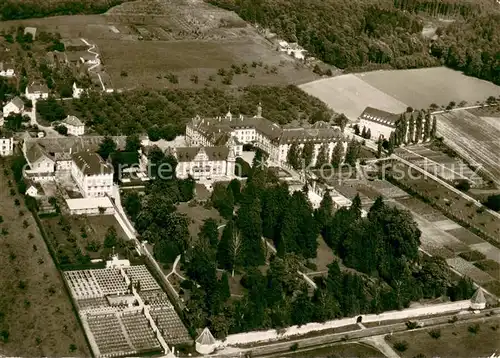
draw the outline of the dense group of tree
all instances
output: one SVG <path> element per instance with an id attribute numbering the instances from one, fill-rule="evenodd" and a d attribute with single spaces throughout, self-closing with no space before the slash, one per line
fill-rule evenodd
<path id="1" fill-rule="evenodd" d="M 110 8 L 124 2 L 126 0 L 67 0 L 49 1 L 25 0 L 21 1 L 17 0 L 5 0 L 0 3 L 0 19 L 4 21 L 9 20 L 46 17 L 51 16 L 71 15 L 80 14 L 93 14 L 104 13 Z"/>
<path id="2" fill-rule="evenodd" d="M 319 209 L 313 211 L 305 189 L 291 194 L 286 183 L 280 183 L 274 174 L 260 167 L 253 169 L 244 187 L 235 179 L 226 186 L 219 184 L 214 189 L 211 202 L 228 221 L 219 240 L 216 223 L 207 220 L 192 248 L 187 250 L 184 268 L 191 282 L 183 282 L 182 287 L 191 291 L 187 305 L 187 316 L 192 327 L 208 326 L 217 337 L 223 337 L 227 334 L 258 329 L 277 328 L 314 321 L 323 321 L 340 317 L 407 307 L 410 301 L 447 295 L 454 299 L 469 298 L 473 291 L 472 282 L 467 278 L 453 284 L 445 261 L 440 258 L 423 259 L 418 252 L 420 232 L 409 213 L 386 205 L 379 197 L 366 218 L 362 217 L 359 197 L 354 199 L 352 207 L 334 211 L 331 197 L 326 194 Z M 318 288 L 311 294 L 310 289 L 296 272 L 303 268 L 305 259 L 316 257 L 317 241 L 320 232 L 342 262 L 335 261 L 329 266 L 328 275 L 315 279 Z M 241 278 L 240 283 L 246 290 L 239 300 L 230 299 L 229 280 L 234 280 L 235 271 Z M 268 254 L 263 238 L 269 239 L 277 249 L 277 254 Z M 340 270 L 343 264 L 356 270 Z M 225 270 L 223 275 L 217 274 L 217 269 Z M 263 266 L 268 257 L 269 267 Z"/>
<path id="3" fill-rule="evenodd" d="M 387 140 L 379 140 L 379 152 L 382 146 L 387 150 L 389 154 L 392 154 L 395 148 L 401 145 L 414 144 L 421 142 L 425 142 L 436 139 L 437 135 L 437 121 L 436 116 L 431 115 L 429 111 L 417 110 L 415 112 L 410 106 L 407 111 L 399 116 L 400 117 L 396 123 L 396 127 Z"/>
<path id="4" fill-rule="evenodd" d="M 142 239 L 154 245 L 154 254 L 157 260 L 163 263 L 170 263 L 174 261 L 175 257 L 186 250 L 190 241 L 190 236 L 188 230 L 188 218 L 176 211 L 175 205 L 180 202 L 185 202 L 191 200 L 194 194 L 194 180 L 190 178 L 186 179 L 179 179 L 175 177 L 176 159 L 172 155 L 166 154 L 156 146 L 149 151 L 148 157 L 151 169 L 151 175 L 153 179 L 146 187 L 144 195 L 133 191 L 124 195 L 124 207 L 134 223 L 136 228 Z M 132 148 L 134 143 L 129 140 L 129 144 Z"/>
<path id="5" fill-rule="evenodd" d="M 330 155 L 329 144 L 325 143 L 320 147 L 316 158 L 314 158 L 314 144 L 310 142 L 306 143 L 302 146 L 298 143 L 292 143 L 287 154 L 287 163 L 297 170 L 309 167 L 313 163 L 314 167 L 319 169 L 336 168 L 346 165 L 355 166 L 356 163 L 360 155 L 362 143 L 352 138 L 349 142 L 345 143 L 343 140 L 339 140 L 335 145 Z"/>
<path id="6" fill-rule="evenodd" d="M 208 0 L 213 4 L 235 11 L 245 20 L 271 29 L 286 40 L 299 43 L 313 55 L 342 69 L 389 67 L 400 69 L 425 67 L 443 64 L 455 69 L 461 70 L 470 75 L 485 79 L 500 84 L 500 73 L 497 55 L 500 49 L 499 23 L 500 17 L 492 11 L 494 5 L 492 0 L 490 11 L 481 11 L 481 7 L 474 3 L 457 1 L 446 2 L 429 0 L 421 1 L 391 0 L 382 0 L 374 2 L 327 0 L 313 0 L 304 5 L 304 1 L 296 0 L 286 1 L 264 0 Z M 448 27 L 438 28 L 439 39 L 434 43 L 421 35 L 424 23 L 418 12 L 433 16 L 456 16 L 456 22 Z"/>
<path id="7" fill-rule="evenodd" d="M 312 123 L 322 120 L 330 120 L 332 113 L 323 102 L 303 92 L 295 86 L 277 87 L 251 86 L 240 90 L 236 94 L 215 89 L 147 91 L 131 91 L 110 94 L 92 93 L 79 99 L 71 101 L 59 101 L 49 98 L 51 110 L 39 112 L 44 119 L 53 120 L 55 116 L 54 112 L 59 113 L 61 106 L 64 110 L 58 118 L 68 113 L 75 114 L 98 133 L 114 135 L 121 134 L 143 133 L 147 131 L 154 139 L 163 138 L 170 140 L 176 135 L 184 133 L 186 122 L 197 115 L 211 117 L 223 115 L 230 109 L 234 115 L 242 114 L 255 115 L 258 102 L 262 103 L 264 117 L 281 124 L 289 123 L 294 120 L 304 120 Z M 43 105 L 44 101 L 40 101 L 38 105 Z"/>

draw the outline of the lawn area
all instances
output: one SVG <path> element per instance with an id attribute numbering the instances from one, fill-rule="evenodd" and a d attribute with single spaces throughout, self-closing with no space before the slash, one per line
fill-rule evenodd
<path id="1" fill-rule="evenodd" d="M 69 264 L 82 263 L 78 250 L 84 255 L 88 254 L 91 259 L 107 259 L 112 252 L 112 248 L 104 248 L 104 240 L 107 232 L 110 227 L 114 227 L 118 238 L 126 238 L 125 234 L 112 214 L 102 216 L 60 216 L 41 219 L 50 241 L 58 255 L 59 264 Z M 120 253 L 119 245 L 115 245 L 115 252 Z"/>
<path id="2" fill-rule="evenodd" d="M 0 176 L 0 196 L 2 221 L 0 225 L 2 232 L 0 240 L 0 284 L 2 290 L 0 297 L 0 356 L 42 356 L 53 357 L 70 356 L 89 357 L 90 353 L 82 330 L 78 323 L 62 280 L 53 262 L 43 239 L 31 214 L 24 206 L 22 196 L 10 196 L 9 179 L 13 184 L 13 180 L 9 175 L 8 179 L 2 172 Z M 14 202 L 15 198 L 20 201 L 19 207 Z"/>
<path id="3" fill-rule="evenodd" d="M 332 357 L 351 357 L 362 358 L 366 357 L 375 358 L 383 358 L 384 356 L 381 352 L 370 346 L 364 344 L 356 343 L 349 343 L 347 344 L 341 344 L 323 348 L 307 351 L 295 353 L 291 355 L 291 357 L 302 358 Z"/>
<path id="4" fill-rule="evenodd" d="M 500 265 L 499 263 L 495 261 L 490 259 L 486 259 L 486 260 L 479 261 L 474 263 L 475 266 L 482 270 L 486 272 L 495 278 L 500 279 Z"/>
<path id="5" fill-rule="evenodd" d="M 402 358 L 413 357 L 422 354 L 427 357 L 484 357 L 489 356 L 493 353 L 498 352 L 499 346 L 499 333 L 500 317 L 490 317 L 479 323 L 473 323 L 469 322 L 450 324 L 441 328 L 433 328 L 394 334 L 391 336 L 386 336 L 386 339 L 391 345 L 397 342 L 407 341 L 407 349 L 402 352 L 398 352 Z M 430 331 L 440 332 L 440 338 L 431 338 Z"/>
<path id="6" fill-rule="evenodd" d="M 318 238 L 317 257 L 313 261 L 316 266 L 316 271 L 324 271 L 328 269 L 326 266 L 333 262 L 336 258 L 331 248 L 325 242 L 321 235 Z"/>
<path id="7" fill-rule="evenodd" d="M 190 233 L 193 238 L 196 238 L 202 225 L 205 219 L 212 218 L 222 225 L 226 222 L 219 214 L 215 208 L 208 209 L 202 206 L 198 205 L 190 206 L 190 203 L 180 203 L 177 207 L 177 211 L 187 216 L 189 220 L 189 226 L 188 228 Z"/>

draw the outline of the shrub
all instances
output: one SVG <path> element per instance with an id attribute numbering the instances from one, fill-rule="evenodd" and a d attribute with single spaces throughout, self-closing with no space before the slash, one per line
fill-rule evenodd
<path id="1" fill-rule="evenodd" d="M 189 280 L 184 280 L 180 283 L 180 287 L 186 289 L 192 289 L 194 284 L 193 285 L 193 281 Z"/>
<path id="2" fill-rule="evenodd" d="M 290 350 L 294 352 L 298 349 L 299 346 L 298 343 L 294 343 L 294 344 L 290 346 Z"/>
<path id="3" fill-rule="evenodd" d="M 59 134 L 63 135 L 67 135 L 68 133 L 68 128 L 66 126 L 62 125 L 58 125 L 54 128 Z"/>
<path id="4" fill-rule="evenodd" d="M 475 325 L 471 325 L 468 327 L 468 331 L 473 334 L 477 334 L 478 333 L 480 329 L 479 324 L 473 324 Z"/>
<path id="5" fill-rule="evenodd" d="M 435 339 L 439 339 L 441 335 L 441 331 L 438 329 L 434 329 L 428 332 L 431 337 Z"/>
<path id="6" fill-rule="evenodd" d="M 500 194 L 495 194 L 497 195 L 490 195 L 484 203 L 485 206 L 494 211 L 500 211 Z"/>
<path id="7" fill-rule="evenodd" d="M 418 323 L 413 321 L 410 321 L 406 322 L 407 329 L 411 330 L 414 329 L 418 327 Z"/>
<path id="8" fill-rule="evenodd" d="M 470 189 L 471 186 L 468 180 L 464 179 L 460 179 L 462 180 L 458 180 L 455 185 L 456 188 L 461 191 L 466 192 Z"/>
<path id="9" fill-rule="evenodd" d="M 406 351 L 408 348 L 408 342 L 403 340 L 404 341 L 399 341 L 394 343 L 394 347 L 397 351 L 402 352 Z"/>

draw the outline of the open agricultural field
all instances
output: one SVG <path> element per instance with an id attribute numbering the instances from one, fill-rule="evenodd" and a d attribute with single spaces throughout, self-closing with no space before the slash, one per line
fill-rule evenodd
<path id="1" fill-rule="evenodd" d="M 466 76 L 459 72 L 443 67 L 406 70 L 376 71 L 355 74 L 350 74 L 318 80 L 299 86 L 306 92 L 320 99 L 337 112 L 344 113 L 350 120 L 356 120 L 363 110 L 368 106 L 395 113 L 401 113 L 409 106 L 416 109 L 427 108 L 433 103 L 439 106 L 446 106 L 452 101 L 459 103 L 463 101 L 471 105 L 484 101 L 490 96 L 498 97 L 500 93 L 500 87 L 489 82 Z"/>
<path id="2" fill-rule="evenodd" d="M 348 74 L 330 78 L 321 79 L 298 86 L 307 93 L 320 99 L 336 112 L 343 113 L 351 120 L 356 120 L 366 107 L 370 106 L 378 109 L 396 113 L 404 112 L 408 106 L 403 102 L 398 100 L 372 86 L 356 76 L 352 74 Z"/>
<path id="3" fill-rule="evenodd" d="M 430 173 L 453 184 L 459 180 L 466 180 L 474 187 L 482 187 L 485 183 L 483 178 L 459 158 L 450 156 L 440 151 L 434 150 L 428 145 L 416 145 L 414 146 L 410 146 L 398 148 L 394 151 L 398 156 L 420 167 Z"/>
<path id="4" fill-rule="evenodd" d="M 120 5 L 101 15 L 84 15 L 10 21 L 0 23 L 0 29 L 6 29 L 20 25 L 37 27 L 38 31 L 57 32 L 65 39 L 83 38 L 98 46 L 104 68 L 111 78 L 112 85 L 115 89 L 150 88 L 201 88 L 205 86 L 226 87 L 230 85 L 237 86 L 305 83 L 318 78 L 310 69 L 281 53 L 277 52 L 275 46 L 258 34 L 256 30 L 232 12 L 217 8 L 200 0 L 192 1 L 180 0 L 160 2 L 152 0 L 138 0 Z M 243 66 L 243 62 L 247 65 L 246 69 L 231 69 L 231 65 Z M 226 73 L 222 75 L 217 75 L 219 69 L 224 69 Z"/>
<path id="5" fill-rule="evenodd" d="M 476 230 L 481 232 L 498 245 L 500 244 L 500 218 L 494 215 L 481 206 L 477 206 L 472 202 L 437 182 L 427 177 L 401 163 L 395 163 L 385 171 L 385 175 L 390 175 L 403 186 L 410 189 L 422 197 L 428 202 L 440 208 L 440 210 L 461 220 L 464 225 L 468 225 Z"/>
<path id="6" fill-rule="evenodd" d="M 498 332 L 500 321 L 499 317 L 491 317 L 478 322 L 468 322 L 451 324 L 438 328 L 420 329 L 386 336 L 386 340 L 391 344 L 404 341 L 407 342 L 407 349 L 398 353 L 402 358 L 419 356 L 424 357 L 489 357 L 494 353 L 498 352 Z M 430 332 L 434 330 L 441 335 L 437 338 L 431 337 Z"/>
<path id="7" fill-rule="evenodd" d="M 427 108 L 433 103 L 439 106 L 447 106 L 451 100 L 457 103 L 464 101 L 473 106 L 478 101 L 482 102 L 490 96 L 498 97 L 500 94 L 500 86 L 497 86 L 490 82 L 471 77 L 466 76 L 460 72 L 443 67 L 403 70 L 377 71 L 362 73 L 355 75 L 366 83 L 394 98 L 416 109 Z"/>
<path id="8" fill-rule="evenodd" d="M 96 41 L 102 51 L 102 56 L 106 70 L 110 75 L 116 88 L 131 89 L 141 87 L 172 88 L 202 88 L 206 86 L 221 88 L 259 85 L 296 84 L 306 82 L 316 77 L 311 70 L 293 61 L 286 56 L 277 52 L 262 38 L 251 36 L 244 36 L 240 38 L 223 41 L 210 40 L 206 41 L 194 40 L 172 41 L 121 41 L 100 39 Z M 233 72 L 230 83 L 221 83 L 229 76 L 217 74 L 221 68 L 227 73 Z M 247 68 L 238 74 L 230 68 L 233 65 Z M 171 74 L 177 77 L 178 83 L 172 83 Z M 122 55 L 127 52 L 127 56 Z"/>
<path id="9" fill-rule="evenodd" d="M 498 159 L 500 156 L 500 119 L 492 117 L 487 118 L 476 116 L 465 110 L 437 114 L 437 133 L 444 138 L 444 143 L 465 159 L 472 163 L 476 163 L 482 165 L 482 169 L 489 172 L 490 176 L 495 182 L 500 183 L 500 162 Z"/>
<path id="10" fill-rule="evenodd" d="M 0 286 L 2 290 L 0 297 L 0 356 L 45 356 L 49 357 L 90 356 L 86 341 L 77 320 L 60 275 L 57 270 L 34 220 L 31 214 L 24 206 L 22 197 L 9 195 L 10 188 L 9 181 L 13 182 L 12 176 L 7 177 L 2 173 L 0 177 L 0 214 L 2 218 L 0 225 L 2 232 L 0 242 Z M 15 205 L 15 200 L 19 200 L 20 205 Z"/>

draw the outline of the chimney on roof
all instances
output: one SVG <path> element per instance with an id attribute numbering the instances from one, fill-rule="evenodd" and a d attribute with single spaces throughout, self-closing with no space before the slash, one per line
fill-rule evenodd
<path id="1" fill-rule="evenodd" d="M 240 113 L 240 117 L 239 115 L 240 120 L 242 120 L 243 122 L 244 116 L 243 118 L 243 114 Z"/>
<path id="2" fill-rule="evenodd" d="M 72 152 L 72 147 L 70 147 L 69 153 L 71 156 Z"/>
<path id="3" fill-rule="evenodd" d="M 262 117 L 262 108 L 261 103 L 260 101 L 257 107 L 257 117 L 260 118 Z"/>

